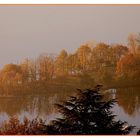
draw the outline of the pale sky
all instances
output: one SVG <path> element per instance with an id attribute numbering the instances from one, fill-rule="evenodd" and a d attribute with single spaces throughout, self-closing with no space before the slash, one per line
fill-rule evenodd
<path id="1" fill-rule="evenodd" d="M 74 52 L 83 42 L 95 40 L 96 42 L 115 43 L 127 44 L 127 38 L 130 33 L 140 33 L 140 6 L 93 6 L 0 6 L 0 67 L 8 63 L 18 63 L 26 57 L 30 57 L 34 58 L 38 56 L 42 53 L 59 53 L 61 49 L 65 49 L 70 52 Z"/>

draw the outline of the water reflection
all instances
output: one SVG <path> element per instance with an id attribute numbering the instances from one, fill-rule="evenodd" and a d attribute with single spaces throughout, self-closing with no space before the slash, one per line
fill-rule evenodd
<path id="1" fill-rule="evenodd" d="M 37 117 L 39 117 L 45 119 L 47 123 L 52 119 L 56 118 L 59 114 L 54 106 L 55 103 L 58 103 L 64 100 L 66 100 L 67 97 L 71 95 L 75 95 L 75 89 L 74 91 L 58 93 L 53 93 L 30 95 L 22 95 L 14 97 L 0 97 L 0 123 L 1 125 L 4 120 L 7 120 L 9 116 L 18 116 L 21 121 L 23 120 L 24 116 L 26 116 L 30 119 Z M 117 116 L 117 118 L 123 120 L 121 121 L 126 121 L 133 125 L 135 125 L 140 128 L 139 116 L 140 118 L 140 111 L 139 113 L 140 105 L 140 88 L 135 88 L 130 87 L 132 88 L 114 89 L 112 93 L 112 90 L 108 90 L 105 94 L 106 94 L 106 98 L 107 100 L 111 98 L 117 98 L 118 102 L 114 107 L 113 110 L 114 112 Z"/>
<path id="2" fill-rule="evenodd" d="M 138 111 L 139 113 L 140 103 L 140 88 L 138 87 L 131 87 L 129 88 L 117 89 L 117 92 L 116 97 L 118 100 L 118 104 L 122 109 L 123 107 L 124 112 L 130 116 L 134 116 L 137 115 Z"/>
<path id="3" fill-rule="evenodd" d="M 64 93 L 60 94 L 56 93 L 52 94 L 53 93 L 49 94 L 45 94 L 31 95 L 26 95 L 14 97 L 0 97 L 0 123 L 1 123 L 9 117 L 13 116 L 17 116 L 21 119 L 19 120 L 23 120 L 24 116 L 26 116 L 30 119 L 37 117 L 39 117 L 44 119 L 48 122 L 50 120 L 54 118 L 59 115 L 58 114 L 56 108 L 55 109 L 54 104 L 64 100 L 70 95 L 72 95 L 75 93 Z"/>

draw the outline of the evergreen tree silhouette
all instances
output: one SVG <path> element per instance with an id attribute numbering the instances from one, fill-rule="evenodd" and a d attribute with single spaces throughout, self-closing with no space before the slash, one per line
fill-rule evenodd
<path id="1" fill-rule="evenodd" d="M 138 130 L 137 133 L 137 135 L 140 135 L 140 130 Z"/>
<path id="2" fill-rule="evenodd" d="M 115 104 L 116 100 L 113 99 L 108 101 L 104 101 L 104 96 L 100 91 L 100 89 L 101 85 L 97 85 L 94 89 L 88 89 L 83 91 L 79 89 L 76 97 L 71 96 L 69 99 L 61 104 L 56 104 L 57 107 L 62 116 L 61 118 L 58 118 L 52 121 L 51 122 L 47 127 L 47 133 L 50 134 L 61 134 L 65 135 L 72 134 L 84 134 L 89 135 L 87 134 L 104 135 L 120 135 L 129 134 L 134 127 L 135 126 L 130 126 L 125 122 L 119 120 L 117 121 L 115 120 L 115 116 L 111 110 L 112 106 Z"/>

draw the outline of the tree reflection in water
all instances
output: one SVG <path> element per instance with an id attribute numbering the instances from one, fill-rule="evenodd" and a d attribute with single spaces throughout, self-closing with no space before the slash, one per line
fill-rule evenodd
<path id="1" fill-rule="evenodd" d="M 8 115 L 10 117 L 17 115 L 21 121 L 23 120 L 24 116 L 28 117 L 30 119 L 37 117 L 39 117 L 45 119 L 47 123 L 52 119 L 56 118 L 59 115 L 55 107 L 54 106 L 55 103 L 58 103 L 66 99 L 68 96 L 73 95 L 76 93 L 71 91 L 69 92 L 56 93 L 38 94 L 34 94 L 36 95 L 30 94 L 32 95 L 27 94 L 22 96 L 6 97 L 0 97 L 0 124 L 4 121 L 8 119 Z M 134 122 L 134 126 L 136 124 L 135 121 L 136 121 L 135 118 L 139 118 L 140 114 L 139 115 L 140 101 L 140 88 L 120 88 L 122 89 L 117 89 L 116 93 L 105 93 L 106 95 L 106 100 L 108 100 L 115 97 L 113 96 L 115 95 L 118 101 L 116 108 L 120 110 L 122 107 L 123 111 L 123 115 L 119 110 L 118 114 L 118 117 L 129 122 L 127 119 L 129 118 L 134 121 L 133 122 L 131 120 L 131 125 Z"/>
<path id="2" fill-rule="evenodd" d="M 30 119 L 37 117 L 39 117 L 45 119 L 47 122 L 52 119 L 58 115 L 56 110 L 54 106 L 55 103 L 66 99 L 68 95 L 73 95 L 76 93 L 64 93 L 60 94 L 56 93 L 52 94 L 52 93 L 50 94 L 46 94 L 30 95 L 26 95 L 14 97 L 0 97 L 0 122 L 1 124 L 4 120 L 8 119 L 8 115 L 9 117 L 16 116 L 17 116 L 21 119 L 19 120 L 23 120 L 24 116 L 28 117 Z M 7 117 L 2 117 L 5 116 Z"/>
<path id="3" fill-rule="evenodd" d="M 116 97 L 118 100 L 118 104 L 122 109 L 123 107 L 124 112 L 130 116 L 134 116 L 139 112 L 140 104 L 140 89 L 139 87 L 135 88 L 137 87 L 133 87 L 129 88 L 117 89 L 117 92 Z"/>

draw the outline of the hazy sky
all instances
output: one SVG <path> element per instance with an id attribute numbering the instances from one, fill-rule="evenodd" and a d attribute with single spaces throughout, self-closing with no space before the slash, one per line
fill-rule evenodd
<path id="1" fill-rule="evenodd" d="M 0 66 L 9 63 L 13 62 L 18 63 L 22 60 L 27 57 L 36 57 L 43 53 L 58 53 L 61 49 L 65 49 L 72 52 L 77 48 L 83 43 L 87 41 L 94 40 L 98 42 L 115 43 L 119 43 L 126 44 L 127 40 L 128 34 L 133 33 L 140 33 L 140 6 L 0 6 Z"/>

